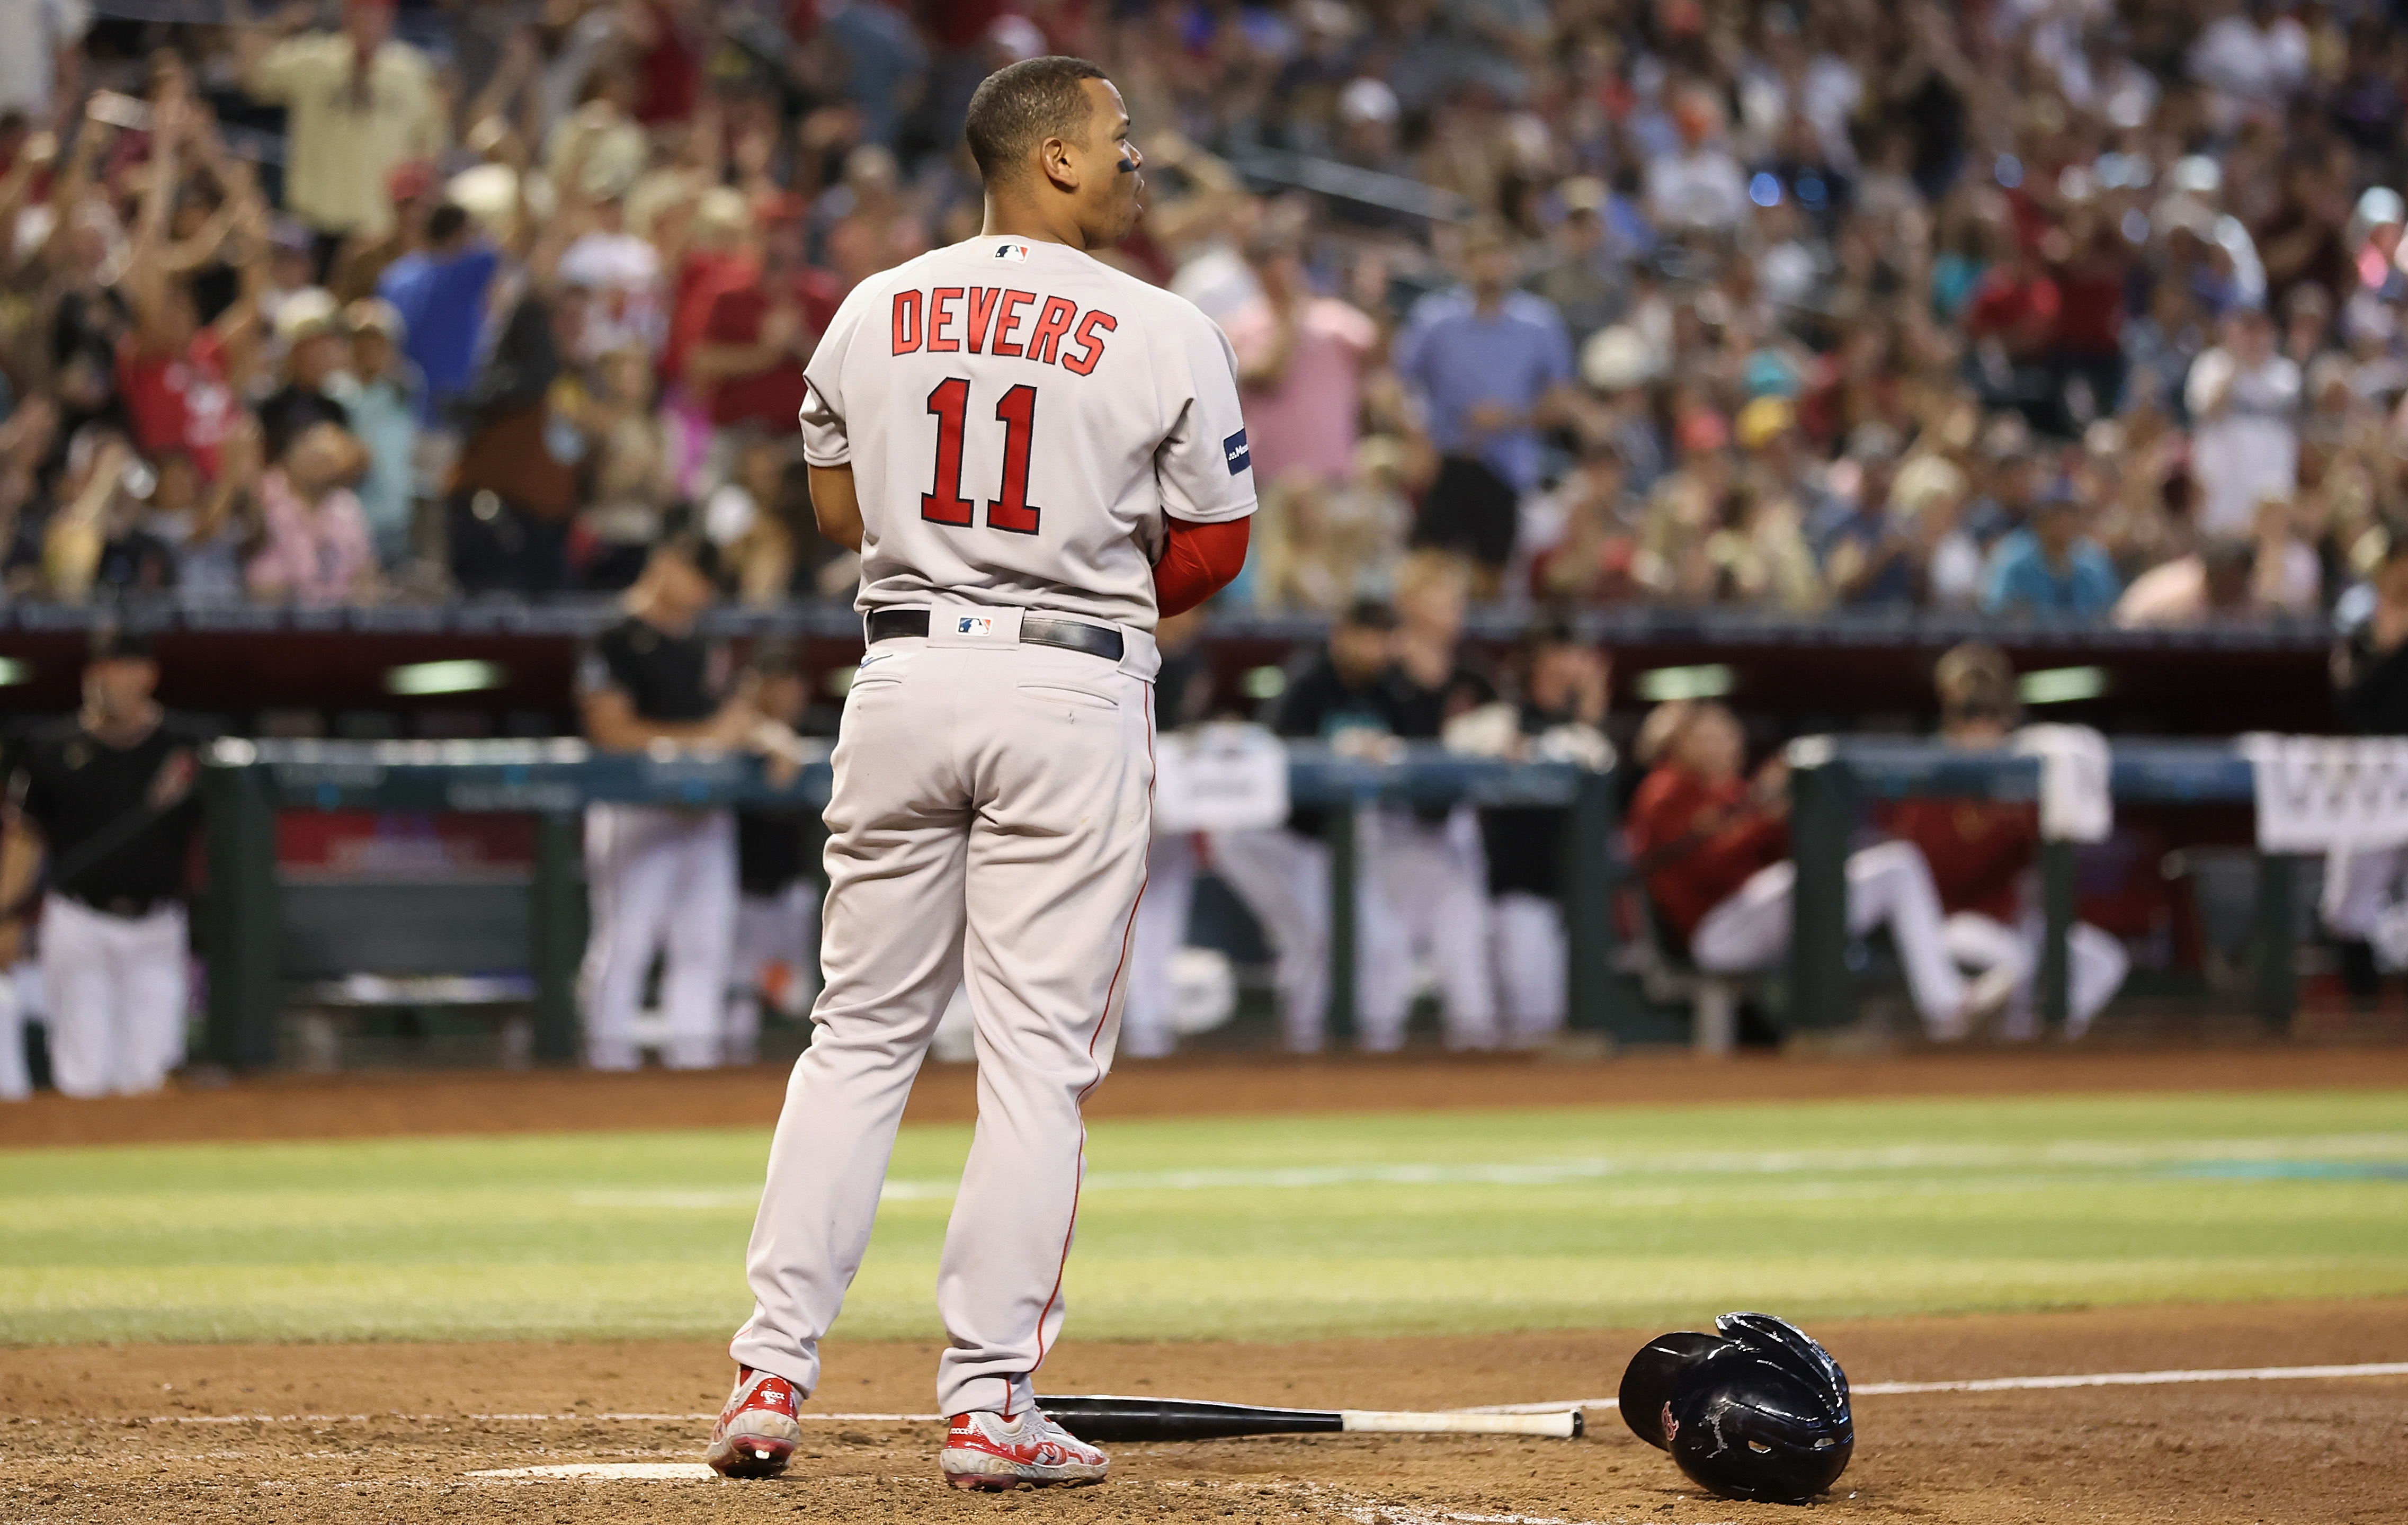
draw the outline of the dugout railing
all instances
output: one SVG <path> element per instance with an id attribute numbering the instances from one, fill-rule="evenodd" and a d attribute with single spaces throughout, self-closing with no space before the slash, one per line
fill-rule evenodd
<path id="1" fill-rule="evenodd" d="M 547 1063 L 573 1062 L 580 1050 L 575 976 L 583 947 L 580 814 L 586 803 L 610 801 L 703 809 L 752 804 L 823 809 L 832 780 L 824 742 L 786 787 L 772 786 L 758 758 L 738 755 L 597 754 L 580 741 L 364 742 L 224 740 L 213 745 L 204 773 L 209 891 L 203 907 L 203 940 L 209 969 L 207 1050 L 217 1062 L 244 1071 L 276 1066 L 288 979 L 279 961 L 284 895 L 308 891 L 279 881 L 276 814 L 287 811 L 526 813 L 536 820 L 527 920 L 533 1057 Z M 1519 763 L 1453 755 L 1434 747 L 1411 747 L 1393 762 L 1347 757 L 1312 743 L 1289 746 L 1289 794 L 1294 804 L 1324 807 L 1331 854 L 1330 1030 L 1340 1040 L 1353 1034 L 1357 807 L 1374 804 L 1541 806 L 1565 809 L 1569 1002 L 1573 1025 L 1611 1032 L 1627 1027 L 1615 1003 L 1629 997 L 1609 967 L 1614 820 L 1610 777 L 1569 763 Z"/>

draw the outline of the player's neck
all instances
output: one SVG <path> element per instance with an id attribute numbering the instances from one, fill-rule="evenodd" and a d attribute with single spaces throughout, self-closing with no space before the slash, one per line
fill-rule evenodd
<path id="1" fill-rule="evenodd" d="M 105 745 L 121 748 L 136 744 L 147 738 L 163 718 L 163 711 L 155 701 L 147 701 L 139 710 L 130 714 L 116 715 L 88 706 L 79 713 L 79 725 L 85 732 Z"/>
<path id="2" fill-rule="evenodd" d="M 1048 218 L 1040 209 L 1020 198 L 1004 198 L 990 194 L 985 199 L 982 237 L 1016 237 L 1030 241 L 1060 244 L 1085 252 L 1092 252 L 1085 233 L 1073 220 Z"/>

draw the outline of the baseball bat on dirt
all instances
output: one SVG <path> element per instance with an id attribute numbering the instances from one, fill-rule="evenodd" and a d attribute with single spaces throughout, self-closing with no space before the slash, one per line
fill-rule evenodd
<path id="1" fill-rule="evenodd" d="M 1038 1407 L 1075 1436 L 1093 1443 L 1208 1440 L 1256 1435 L 1326 1432 L 1441 1434 L 1516 1434 L 1571 1439 L 1584 1433 L 1584 1417 L 1577 1409 L 1540 1415 L 1294 1410 L 1201 1401 L 1096 1395 L 1038 1398 Z"/>

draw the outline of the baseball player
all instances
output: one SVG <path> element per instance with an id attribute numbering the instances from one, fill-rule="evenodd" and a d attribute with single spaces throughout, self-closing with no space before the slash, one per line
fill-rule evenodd
<path id="1" fill-rule="evenodd" d="M 1146 871 L 1156 619 L 1197 605 L 1240 570 L 1254 493 L 1229 342 L 1192 306 L 1093 257 L 1137 223 L 1141 165 L 1120 94 L 1093 64 L 1042 56 L 989 76 L 971 99 L 965 132 L 985 185 L 985 230 L 856 285 L 809 363 L 802 423 L 815 517 L 824 536 L 860 552 L 867 652 L 848 697 L 834 763 L 820 996 L 776 1134 L 746 1267 L 757 1306 L 730 1346 L 739 1373 L 706 1455 L 721 1473 L 751 1476 L 782 1470 L 799 1435 L 796 1406 L 819 1378 L 819 1347 L 864 1254 L 904 1101 L 947 998 L 966 975 L 976 1024 L 981 1115 L 939 1269 L 938 1303 L 949 1336 L 937 1373 L 939 1410 L 952 1417 L 939 1470 L 955 1487 L 989 1489 L 1101 1480 L 1109 1461 L 1036 1411 L 1031 1379 L 1064 1321 L 1063 1275 L 1084 1165 L 1081 1103 L 1106 1074 L 1114 1050 L 1131 927 Z"/>
<path id="2" fill-rule="evenodd" d="M 1892 835 L 1919 848 L 1928 862 L 1947 919 L 1943 929 L 1947 948 L 1959 966 L 1977 971 L 1972 1005 L 1985 1010 L 1997 1003 L 1999 986 L 2006 991 L 2002 1036 L 2026 1040 L 2039 1033 L 2032 999 L 2045 926 L 2030 889 L 2040 842 L 2039 813 L 2033 805 L 1942 798 L 1904 800 L 1885 813 L 1884 826 Z M 1972 749 L 2005 746 L 2020 711 L 2012 665 L 1998 648 L 1969 642 L 1943 655 L 1935 675 L 1942 704 L 1942 739 Z M 2122 984 L 2130 961 L 2121 942 L 2100 928 L 2078 922 L 2069 929 L 2069 1036 L 2081 1036 Z M 1934 1027 L 1931 1037 L 1949 1042 L 1971 1035 L 1961 1028 Z"/>
<path id="3" fill-rule="evenodd" d="M 29 746 L 11 780 L 5 847 L 0 845 L 0 905 L 14 907 L 25 899 L 48 862 L 40 936 L 40 961 L 54 1081 L 66 1096 L 88 1097 L 156 1091 L 184 1058 L 188 998 L 187 914 L 183 899 L 191 836 L 197 820 L 197 737 L 167 719 L 152 697 L 159 673 L 147 643 L 135 634 L 106 630 L 95 637 L 83 677 L 83 706 L 74 720 L 39 734 Z M 6 941 L 15 942 L 22 929 L 11 921 Z"/>
<path id="4" fill-rule="evenodd" d="M 1326 1040 L 1331 859 L 1325 837 L 1325 807 L 1297 806 L 1283 827 L 1213 833 L 1210 844 L 1214 869 L 1258 922 L 1276 959 L 1274 976 L 1284 1045 L 1294 1053 L 1318 1053 Z M 1396 615 L 1386 603 L 1365 598 L 1333 620 L 1324 647 L 1297 665 L 1265 719 L 1280 737 L 1339 741 L 1361 735 L 1392 736 L 1410 727 L 1413 690 L 1395 667 Z M 1410 954 L 1400 919 L 1387 913 L 1378 875 L 1365 871 L 1356 875 L 1356 1011 L 1369 1018 L 1392 1012 L 1392 1021 L 1360 1023 L 1365 1046 L 1399 1045 L 1410 995 Z M 1358 812 L 1358 827 L 1372 818 L 1372 812 Z"/>
<path id="5" fill-rule="evenodd" d="M 794 808 L 750 808 L 735 813 L 739 895 L 734 926 L 732 983 L 721 1060 L 728 1064 L 748 1064 L 757 1060 L 759 1029 L 766 1008 L 793 1017 L 802 1015 L 819 987 L 813 950 L 819 914 L 819 885 L 808 868 L 808 821 Z M 754 704 L 770 719 L 792 729 L 804 720 L 810 694 L 803 679 L 784 652 L 755 655 L 751 669 L 755 684 Z"/>
<path id="6" fill-rule="evenodd" d="M 665 957 L 660 996 L 668 1029 L 662 1058 L 670 1069 L 707 1068 L 719 1062 L 738 891 L 736 834 L 731 812 L 598 802 L 587 806 L 585 830 L 592 929 L 580 978 L 589 1064 L 600 1070 L 633 1070 L 640 1060 L 633 1026 L 654 952 Z M 626 597 L 627 617 L 597 638 L 580 668 L 580 698 L 587 737 L 600 751 L 639 752 L 696 746 L 728 749 L 768 745 L 783 728 L 761 714 L 745 695 L 728 696 L 725 653 L 695 633 L 695 622 L 715 599 L 706 540 L 689 529 L 661 541 Z"/>
<path id="7" fill-rule="evenodd" d="M 1171 964 L 1184 945 L 1193 904 L 1196 873 L 1201 864 L 1200 833 L 1156 834 L 1149 848 L 1146 890 L 1134 923 L 1121 1051 L 1132 1057 L 1160 1057 L 1174 1052 L 1176 1040 L 1171 1022 Z M 1213 674 L 1200 640 L 1205 615 L 1201 609 L 1160 619 L 1155 632 L 1162 663 L 1154 683 L 1157 727 L 1169 730 L 1197 726 L 1211 717 Z"/>
<path id="8" fill-rule="evenodd" d="M 1789 859 L 1784 767 L 1776 759 L 1751 781 L 1742 775 L 1745 739 L 1736 718 L 1723 705 L 1692 704 L 1663 738 L 1663 760 L 1641 784 L 1632 801 L 1628 835 L 1654 903 L 1700 969 L 1727 972 L 1760 971 L 1777 962 L 1787 951 L 1797 870 Z M 1908 842 L 1887 842 L 1855 853 L 1847 861 L 1847 925 L 1856 936 L 1887 924 L 1917 1010 L 1928 1027 L 1961 1028 L 1988 1013 L 1976 1010 L 1943 941 L 1940 903 L 1923 856 Z"/>

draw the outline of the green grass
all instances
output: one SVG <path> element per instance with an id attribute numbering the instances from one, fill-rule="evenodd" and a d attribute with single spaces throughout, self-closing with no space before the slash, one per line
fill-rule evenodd
<path id="1" fill-rule="evenodd" d="M 1799 1317 L 2092 1304 L 2408 1294 L 2408 1092 L 1804 1104 L 1097 1123 L 1068 1297 L 1079 1338 L 1252 1338 L 1663 1323 L 1755 1304 Z M 740 1263 L 767 1134 L 727 1131 L 0 1152 L 0 1341 L 423 1339 L 724 1334 L 750 1310 Z M 928 1337 L 937 1260 L 967 1128 L 906 1130 L 873 1247 L 838 1331 L 853 1337 Z"/>

